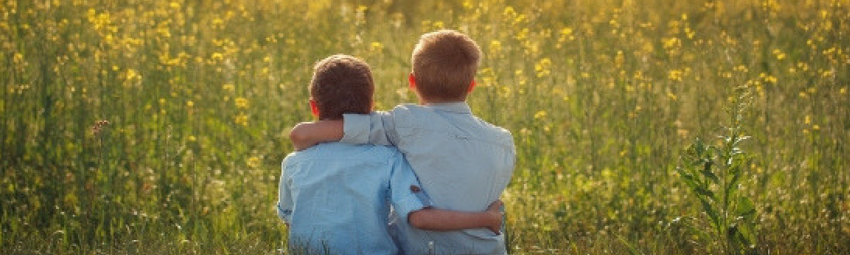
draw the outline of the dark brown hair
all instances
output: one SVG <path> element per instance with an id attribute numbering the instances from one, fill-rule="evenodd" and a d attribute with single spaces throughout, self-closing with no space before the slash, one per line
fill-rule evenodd
<path id="1" fill-rule="evenodd" d="M 333 55 L 318 62 L 314 68 L 314 73 L 309 87 L 310 93 L 320 112 L 319 119 L 341 119 L 344 113 L 353 113 L 366 114 L 371 111 L 374 88 L 374 83 L 369 66 L 364 61 L 348 55 Z"/>
<path id="2" fill-rule="evenodd" d="M 441 30 L 422 35 L 413 52 L 411 60 L 417 88 L 421 97 L 431 100 L 442 101 L 464 101 L 479 66 L 482 53 L 478 45 L 466 35 L 452 30 Z"/>

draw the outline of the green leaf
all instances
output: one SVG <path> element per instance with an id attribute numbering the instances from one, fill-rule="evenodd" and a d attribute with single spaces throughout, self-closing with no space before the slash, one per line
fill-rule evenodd
<path id="1" fill-rule="evenodd" d="M 692 174 L 686 173 L 687 174 L 682 174 L 683 179 L 682 179 L 690 188 L 696 192 L 697 187 L 698 189 L 698 184 L 694 179 Z"/>
<path id="2" fill-rule="evenodd" d="M 700 199 L 700 201 L 706 214 L 708 215 L 712 222 L 712 225 L 716 227 L 720 225 L 719 218 L 717 213 L 708 201 L 704 200 L 705 199 Z"/>
<path id="3" fill-rule="evenodd" d="M 740 234 L 739 238 L 739 242 L 742 242 L 746 247 L 741 250 L 750 251 L 744 254 L 754 254 L 755 250 L 754 249 L 757 241 L 755 235 L 754 226 L 747 224 L 740 224 L 738 229 Z"/>
<path id="4" fill-rule="evenodd" d="M 696 188 L 695 186 L 695 192 L 699 194 L 700 195 L 708 197 L 712 200 L 714 200 L 716 201 L 714 193 L 706 188 L 701 186 L 697 186 Z"/>
<path id="5" fill-rule="evenodd" d="M 737 186 L 740 180 L 741 173 L 739 172 L 735 172 L 737 173 L 733 173 L 732 178 L 726 185 L 724 188 L 724 194 L 727 194 L 727 196 L 733 196 L 736 190 L 735 189 Z"/>
<path id="6" fill-rule="evenodd" d="M 711 170 L 713 164 L 711 161 L 707 160 L 704 162 L 703 169 L 699 172 L 701 173 L 706 177 L 714 182 L 714 183 L 718 183 L 719 179 Z"/>
<path id="7" fill-rule="evenodd" d="M 734 254 L 739 254 L 743 253 L 750 244 L 749 240 L 741 233 L 737 225 L 733 224 L 726 230 L 727 240 L 732 248 L 736 251 Z"/>
<path id="8" fill-rule="evenodd" d="M 748 198 L 743 196 L 739 196 L 741 197 L 738 197 L 738 204 L 735 212 L 738 217 L 742 217 L 746 220 L 748 220 L 752 219 L 756 212 L 756 209 L 754 203 Z"/>
<path id="9" fill-rule="evenodd" d="M 694 143 L 691 145 L 695 151 L 698 156 L 703 154 L 703 153 L 705 150 L 705 146 L 701 139 L 697 138 L 696 138 Z"/>
<path id="10" fill-rule="evenodd" d="M 618 239 L 627 249 L 630 255 L 642 255 L 643 253 L 641 252 L 632 245 L 626 241 L 623 237 L 618 235 Z"/>

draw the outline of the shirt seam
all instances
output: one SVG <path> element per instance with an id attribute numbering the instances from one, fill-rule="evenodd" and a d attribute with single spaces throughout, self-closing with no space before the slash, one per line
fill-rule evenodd
<path id="1" fill-rule="evenodd" d="M 498 142 L 495 142 L 489 139 L 479 138 L 475 136 L 468 136 L 460 134 L 457 132 L 451 130 L 447 132 L 454 136 L 453 139 L 462 140 L 473 140 L 503 148 L 510 150 L 513 146 L 513 144 L 506 144 Z M 408 128 L 414 130 L 433 132 L 437 133 L 441 132 L 445 132 L 444 130 L 440 130 L 432 129 L 417 127 L 401 127 L 402 128 Z M 404 136 L 399 135 L 400 138 Z M 503 140 L 509 140 L 508 138 Z M 399 127 L 396 127 L 397 130 Z"/>

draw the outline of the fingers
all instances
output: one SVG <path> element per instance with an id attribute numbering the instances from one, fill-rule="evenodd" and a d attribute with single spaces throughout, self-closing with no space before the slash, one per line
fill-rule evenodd
<path id="1" fill-rule="evenodd" d="M 497 200 L 492 203 L 491 204 L 488 208 L 488 210 L 499 209 L 504 205 L 502 201 L 497 199 Z"/>

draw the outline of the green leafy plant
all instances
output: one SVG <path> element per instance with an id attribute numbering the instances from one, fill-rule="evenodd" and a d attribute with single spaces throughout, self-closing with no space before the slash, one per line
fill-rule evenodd
<path id="1" fill-rule="evenodd" d="M 755 220 L 756 208 L 752 200 L 740 192 L 742 181 L 747 176 L 745 171 L 751 158 L 741 147 L 741 143 L 750 138 L 743 134 L 741 125 L 744 114 L 751 101 L 749 89 L 745 87 L 737 87 L 731 99 L 731 106 L 728 110 L 730 117 L 730 124 L 726 129 L 717 146 L 705 143 L 698 138 L 686 148 L 680 159 L 680 166 L 676 168 L 681 179 L 698 199 L 710 226 L 709 234 L 713 240 L 726 240 L 719 243 L 721 249 L 727 254 L 756 254 L 756 225 Z M 698 232 L 697 227 L 689 228 Z M 699 233 L 702 237 L 707 233 Z"/>

